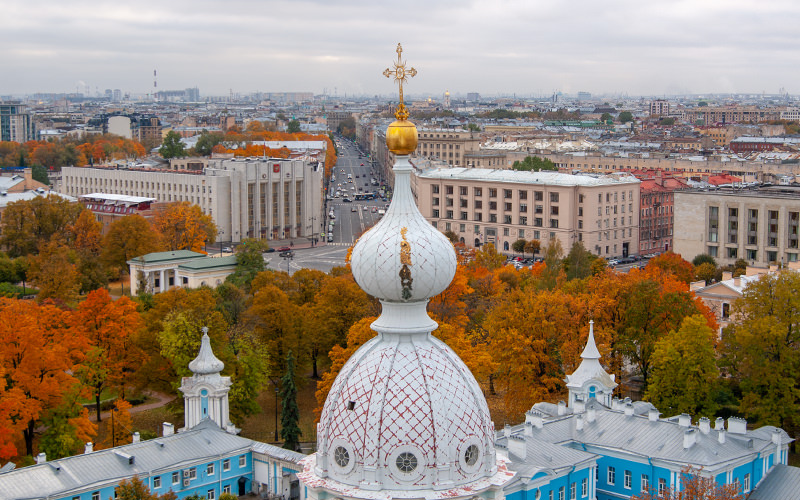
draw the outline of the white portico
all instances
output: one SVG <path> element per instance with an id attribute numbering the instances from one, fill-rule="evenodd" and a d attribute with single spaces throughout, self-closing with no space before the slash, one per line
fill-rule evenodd
<path id="1" fill-rule="evenodd" d="M 240 430 L 231 423 L 229 417 L 229 402 L 228 395 L 231 385 L 231 378 L 226 376 L 219 376 L 225 364 L 213 354 L 208 334 L 208 330 L 205 326 L 198 356 L 189 364 L 189 368 L 193 373 L 193 377 L 184 377 L 179 389 L 184 395 L 185 428 L 190 429 L 206 418 L 213 420 L 221 429 L 236 435 Z"/>
<path id="2" fill-rule="evenodd" d="M 145 284 L 148 293 L 160 293 L 176 286 L 181 287 L 195 288 L 201 286 L 208 286 L 215 287 L 224 281 L 226 277 L 234 272 L 236 267 L 236 256 L 212 257 L 201 253 L 185 250 L 172 251 L 151 253 L 134 258 L 128 261 L 131 279 L 131 293 L 135 294 L 139 292 L 140 280 Z"/>

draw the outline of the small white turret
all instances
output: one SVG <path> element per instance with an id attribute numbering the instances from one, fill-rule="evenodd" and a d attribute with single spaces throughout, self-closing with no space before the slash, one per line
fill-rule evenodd
<path id="1" fill-rule="evenodd" d="M 607 373 L 600 363 L 600 353 L 596 345 L 593 332 L 593 321 L 589 321 L 589 333 L 586 346 L 581 355 L 582 361 L 577 370 L 566 378 L 569 395 L 568 403 L 570 408 L 574 408 L 576 400 L 588 402 L 590 398 L 594 398 L 603 405 L 610 406 L 613 390 L 618 385 L 614 380 L 615 376 Z"/>

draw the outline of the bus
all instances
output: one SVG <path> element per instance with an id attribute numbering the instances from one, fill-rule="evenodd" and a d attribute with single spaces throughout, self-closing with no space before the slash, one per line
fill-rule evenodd
<path id="1" fill-rule="evenodd" d="M 356 201 L 363 200 L 372 200 L 376 199 L 374 193 L 358 193 L 360 194 L 355 194 L 355 199 Z"/>

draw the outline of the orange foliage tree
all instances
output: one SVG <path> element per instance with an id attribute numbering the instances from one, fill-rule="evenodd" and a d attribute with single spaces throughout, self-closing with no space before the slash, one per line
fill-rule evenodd
<path id="1" fill-rule="evenodd" d="M 108 388 L 116 388 L 123 398 L 126 375 L 133 373 L 140 360 L 140 352 L 133 346 L 132 337 L 142 324 L 134 302 L 125 296 L 114 301 L 106 289 L 99 289 L 89 293 L 86 299 L 80 303 L 72 318 L 73 328 L 88 340 L 90 348 L 79 374 L 83 382 L 91 391 L 95 399 L 97 422 L 101 421 L 101 393 Z"/>
<path id="2" fill-rule="evenodd" d="M 214 243 L 217 233 L 217 228 L 211 216 L 203 213 L 200 207 L 187 201 L 170 203 L 156 214 L 153 221 L 154 227 L 162 236 L 166 247 L 170 250 L 189 250 L 202 253 L 205 242 Z"/>
<path id="3" fill-rule="evenodd" d="M 33 454 L 33 438 L 39 424 L 46 415 L 63 404 L 66 395 L 73 392 L 79 383 L 73 374 L 86 349 L 86 339 L 69 328 L 68 313 L 50 305 L 38 305 L 29 301 L 0 298 L 0 366 L 5 373 L 0 399 L 0 407 L 4 407 L 14 422 L 14 429 L 22 431 L 28 456 Z"/>

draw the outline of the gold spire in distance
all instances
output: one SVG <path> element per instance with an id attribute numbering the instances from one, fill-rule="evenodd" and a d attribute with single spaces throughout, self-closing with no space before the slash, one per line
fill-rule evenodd
<path id="1" fill-rule="evenodd" d="M 410 114 L 404 104 L 403 93 L 403 83 L 407 81 L 407 77 L 414 77 L 417 73 L 416 69 L 412 67 L 406 70 L 406 63 L 402 59 L 402 47 L 399 42 L 396 49 L 397 55 L 397 60 L 394 64 L 394 69 L 386 68 L 383 73 L 385 77 L 389 78 L 393 76 L 395 81 L 399 86 L 399 102 L 395 114 L 396 120 L 406 120 Z"/>

